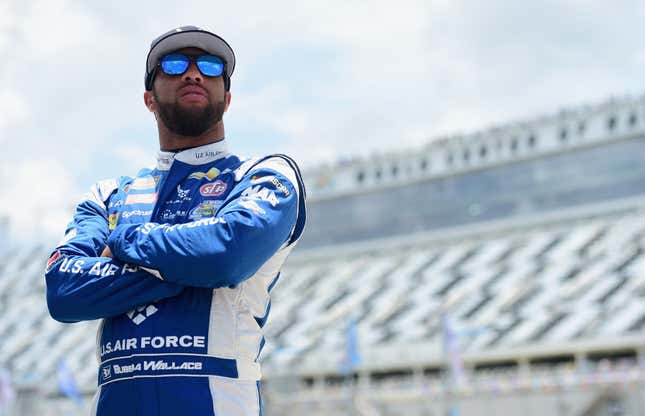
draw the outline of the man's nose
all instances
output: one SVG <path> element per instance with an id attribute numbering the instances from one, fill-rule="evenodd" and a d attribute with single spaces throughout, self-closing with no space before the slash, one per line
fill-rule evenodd
<path id="1" fill-rule="evenodd" d="M 186 71 L 182 76 L 183 80 L 186 81 L 191 81 L 200 83 L 203 82 L 202 74 L 201 73 L 197 67 L 196 63 L 194 62 L 190 62 L 190 64 Z"/>

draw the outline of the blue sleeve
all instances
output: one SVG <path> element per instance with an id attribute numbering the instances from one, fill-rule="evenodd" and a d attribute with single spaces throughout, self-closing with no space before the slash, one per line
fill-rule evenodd
<path id="1" fill-rule="evenodd" d="M 259 165 L 244 176 L 232 190 L 216 216 L 182 224 L 173 225 L 153 223 L 117 226 L 107 242 L 115 257 L 130 263 L 158 270 L 162 279 L 182 285 L 213 288 L 233 286 L 252 276 L 289 238 L 296 222 L 298 214 L 299 189 L 284 175 L 268 166 L 278 167 L 275 162 Z"/>
<path id="2" fill-rule="evenodd" d="M 179 294 L 183 288 L 177 285 L 161 281 L 147 272 L 118 260 L 99 256 L 105 246 L 108 235 L 107 213 L 99 188 L 95 186 L 89 198 L 78 205 L 73 221 L 68 226 L 64 240 L 54 251 L 48 262 L 45 274 L 48 309 L 52 317 L 61 322 L 75 322 L 83 320 L 90 320 L 118 315 L 150 302 Z"/>

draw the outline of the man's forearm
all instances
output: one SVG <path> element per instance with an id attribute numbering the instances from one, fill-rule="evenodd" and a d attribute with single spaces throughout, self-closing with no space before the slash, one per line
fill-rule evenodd
<path id="1" fill-rule="evenodd" d="M 114 259 L 98 257 L 68 256 L 58 251 L 54 255 L 46 272 L 47 300 L 49 310 L 52 317 L 60 322 L 75 322 L 85 320 L 91 320 L 113 316 L 130 311 L 136 307 L 164 298 L 175 296 L 183 290 L 182 286 L 161 281 L 144 271 Z"/>
<path id="2" fill-rule="evenodd" d="M 126 262 L 157 270 L 161 279 L 183 285 L 214 288 L 235 285 L 254 274 L 288 239 L 298 216 L 298 192 L 286 177 L 273 170 L 255 170 L 252 176 L 236 187 L 236 191 L 217 216 L 182 224 L 167 224 L 151 223 L 117 226 L 108 239 L 107 244 L 116 258 Z"/>

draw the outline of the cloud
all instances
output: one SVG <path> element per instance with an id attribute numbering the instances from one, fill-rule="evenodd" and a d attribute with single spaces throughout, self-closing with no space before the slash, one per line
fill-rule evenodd
<path id="1" fill-rule="evenodd" d="M 42 157 L 38 158 L 26 158 L 22 160 L 5 160 L 0 166 L 0 185 L 3 203 L 0 207 L 0 218 L 5 217 L 10 218 L 14 239 L 25 240 L 39 236 L 62 236 L 66 225 L 71 219 L 73 212 L 73 203 L 80 200 L 82 194 L 74 188 L 74 179 L 71 171 L 64 164 L 49 158 Z"/>
<path id="2" fill-rule="evenodd" d="M 511 3 L 501 0 L 482 2 L 401 0 L 394 5 L 386 1 L 270 2 L 246 1 L 217 3 L 201 0 L 179 6 L 172 1 L 111 2 L 71 0 L 26 2 L 6 0 L 0 4 L 0 53 L 11 58 L 0 61 L 0 143 L 11 168 L 24 173 L 50 159 L 48 180 L 62 184 L 60 199 L 70 201 L 97 179 L 135 172 L 152 158 L 157 140 L 154 122 L 142 103 L 144 60 L 150 40 L 170 28 L 184 24 L 198 24 L 222 34 L 233 45 L 239 62 L 233 80 L 233 104 L 225 119 L 232 150 L 247 155 L 277 151 L 291 153 L 306 166 L 334 160 L 419 145 L 439 135 L 469 131 L 570 106 L 597 101 L 609 96 L 643 92 L 645 56 L 633 43 L 642 37 L 645 6 L 633 1 L 599 2 L 550 0 L 539 4 Z M 50 225 L 69 213 L 65 202 L 41 215 L 40 199 L 22 210 Z M 29 188 L 36 176 L 17 177 L 4 167 L 0 181 L 11 184 L 11 191 Z M 33 226 L 15 213 L 14 234 L 28 235 Z M 1 199 L 12 198 L 8 190 L 0 190 Z"/>

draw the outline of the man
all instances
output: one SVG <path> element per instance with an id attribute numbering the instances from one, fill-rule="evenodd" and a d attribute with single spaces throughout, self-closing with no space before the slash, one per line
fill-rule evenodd
<path id="1" fill-rule="evenodd" d="M 51 315 L 62 323 L 103 318 L 98 332 L 99 386 L 92 415 L 261 415 L 260 370 L 257 360 L 264 343 L 262 331 L 270 309 L 269 293 L 278 279 L 280 267 L 300 237 L 305 223 L 304 189 L 296 163 L 281 154 L 245 161 L 227 152 L 222 118 L 231 101 L 230 85 L 236 59 L 231 48 L 219 35 L 189 25 L 168 32 L 153 41 L 146 62 L 144 103 L 157 119 L 160 148 L 157 167 L 140 171 L 137 176 L 98 182 L 78 208 L 63 240 L 50 257 L 46 271 L 47 299 Z"/>

